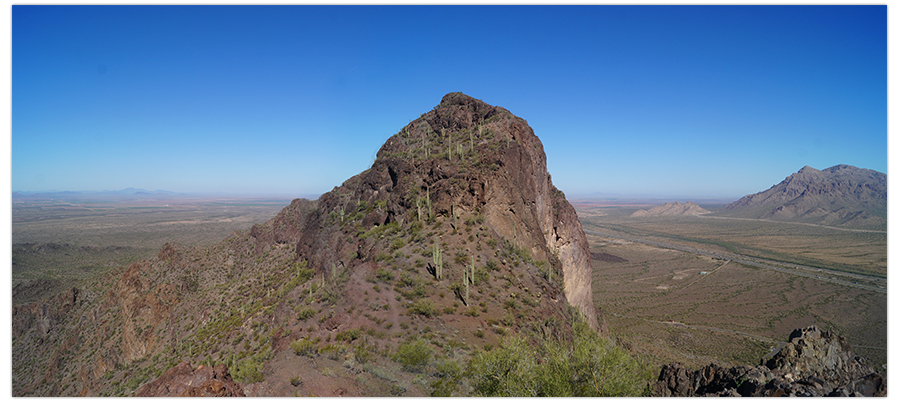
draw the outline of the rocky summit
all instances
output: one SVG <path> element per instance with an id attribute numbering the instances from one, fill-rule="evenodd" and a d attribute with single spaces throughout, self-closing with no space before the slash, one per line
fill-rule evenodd
<path id="1" fill-rule="evenodd" d="M 721 216 L 803 222 L 835 226 L 882 230 L 886 230 L 887 208 L 887 174 L 871 170 L 863 169 L 848 165 L 837 165 L 821 171 L 807 166 L 767 190 L 746 196 L 728 205 L 716 215 Z"/>
<path id="2" fill-rule="evenodd" d="M 313 201 L 298 198 L 270 220 L 204 248 L 167 243 L 157 255 L 100 277 L 98 282 L 41 303 L 20 305 L 13 310 L 13 394 L 46 396 L 163 395 L 329 396 L 458 394 L 459 364 L 475 350 L 495 347 L 521 331 L 544 338 L 573 338 L 581 320 L 600 334 L 607 332 L 603 316 L 594 306 L 588 242 L 573 208 L 551 181 L 542 144 L 524 119 L 461 93 L 450 93 L 432 110 L 409 123 L 385 142 L 371 167 Z M 413 381 L 426 365 L 434 378 L 431 388 Z"/>
<path id="3" fill-rule="evenodd" d="M 723 367 L 713 364 L 695 371 L 689 371 L 677 363 L 664 366 L 653 389 L 654 396 L 813 396 L 886 396 L 887 379 L 861 358 L 855 355 L 844 338 L 829 331 L 823 331 L 813 326 L 791 332 L 789 340 L 772 358 L 757 366 L 745 366 Z"/>

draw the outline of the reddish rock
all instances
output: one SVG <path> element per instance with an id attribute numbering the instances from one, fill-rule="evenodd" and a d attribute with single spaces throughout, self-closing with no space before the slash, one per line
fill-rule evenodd
<path id="1" fill-rule="evenodd" d="M 188 361 L 184 361 L 167 371 L 158 379 L 141 387 L 135 395 L 141 397 L 245 397 L 244 391 L 238 383 L 234 382 L 227 370 L 226 366 L 221 364 L 214 367 L 200 365 L 194 370 Z"/>

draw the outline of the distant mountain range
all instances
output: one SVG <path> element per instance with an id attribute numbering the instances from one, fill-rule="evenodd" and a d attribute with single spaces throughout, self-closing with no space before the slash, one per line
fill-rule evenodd
<path id="1" fill-rule="evenodd" d="M 820 171 L 807 165 L 780 183 L 764 191 L 746 196 L 728 205 L 715 215 L 743 218 L 767 219 L 785 221 L 792 221 L 837 226 L 881 229 L 886 227 L 887 215 L 887 187 L 886 174 L 873 170 L 863 169 L 848 165 L 837 165 Z"/>
<path id="2" fill-rule="evenodd" d="M 63 199 L 82 198 L 100 197 L 122 199 L 138 199 L 149 198 L 186 196 L 186 194 L 169 191 L 161 190 L 150 191 L 145 189 L 135 188 L 127 188 L 120 190 L 86 191 L 13 191 L 12 196 L 13 199 Z"/>

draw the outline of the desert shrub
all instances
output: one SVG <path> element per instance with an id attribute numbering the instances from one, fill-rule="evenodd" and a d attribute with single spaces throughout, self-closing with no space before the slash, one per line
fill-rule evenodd
<path id="1" fill-rule="evenodd" d="M 340 360 L 347 352 L 348 348 L 341 344 L 329 343 L 324 346 L 318 349 L 318 353 L 324 355 L 330 359 L 335 360 Z"/>
<path id="2" fill-rule="evenodd" d="M 577 397 L 643 396 L 648 394 L 654 372 L 626 352 L 591 330 L 584 322 L 575 325 L 575 338 L 572 342 L 544 339 L 536 346 L 532 346 L 524 337 L 517 335 L 506 338 L 497 348 L 487 348 L 473 356 L 469 363 L 466 373 L 475 396 L 496 396 L 517 397 L 530 396 Z"/>
<path id="3" fill-rule="evenodd" d="M 236 363 L 231 371 L 231 374 L 235 381 L 242 383 L 254 383 L 263 381 L 264 378 L 262 372 L 263 364 L 274 356 L 271 349 L 267 349 L 261 353 L 257 353 L 243 359 Z"/>
<path id="4" fill-rule="evenodd" d="M 299 320 L 304 321 L 315 315 L 317 312 L 315 309 L 307 307 L 303 307 L 298 311 L 297 316 Z"/>
<path id="5" fill-rule="evenodd" d="M 388 283 L 394 279 L 394 276 L 392 272 L 383 268 L 380 268 L 376 270 L 376 279 L 379 281 L 383 282 Z"/>
<path id="6" fill-rule="evenodd" d="M 319 352 L 316 345 L 319 341 L 319 338 L 312 339 L 305 337 L 291 342 L 290 346 L 297 356 L 314 356 Z"/>
<path id="7" fill-rule="evenodd" d="M 464 265 L 468 264 L 469 259 L 462 250 L 458 250 L 455 254 L 454 262 L 460 265 Z"/>
<path id="8" fill-rule="evenodd" d="M 463 378 L 464 371 L 455 360 L 440 360 L 436 362 L 435 368 L 437 379 L 433 381 L 430 385 L 432 389 L 431 395 L 435 397 L 452 397 L 454 392 L 458 391 L 459 385 Z"/>
<path id="9" fill-rule="evenodd" d="M 362 334 L 362 330 L 359 328 L 354 328 L 338 333 L 334 338 L 335 340 L 340 342 L 347 341 L 351 342 L 359 338 Z"/>
<path id="10" fill-rule="evenodd" d="M 479 352 L 470 359 L 467 373 L 475 396 L 527 397 L 538 396 L 538 382 L 536 378 L 535 356 L 533 351 L 523 336 L 514 336 L 503 341 L 499 347 L 486 351 Z"/>
<path id="11" fill-rule="evenodd" d="M 392 242 L 390 246 L 390 251 L 392 252 L 401 248 L 405 246 L 406 244 L 405 240 L 399 237 L 396 237 Z"/>
<path id="12" fill-rule="evenodd" d="M 401 364 L 404 370 L 412 372 L 422 372 L 432 358 L 433 350 L 424 339 L 417 339 L 417 340 L 400 345 L 391 359 Z"/>
<path id="13" fill-rule="evenodd" d="M 438 315 L 440 311 L 439 311 L 437 306 L 431 300 L 427 299 L 421 299 L 414 302 L 408 311 L 410 315 L 422 315 L 428 317 L 432 317 Z"/>
<path id="14" fill-rule="evenodd" d="M 353 355 L 357 362 L 364 364 L 374 361 L 378 353 L 378 349 L 376 346 L 372 345 L 365 341 L 362 341 L 353 347 Z"/>

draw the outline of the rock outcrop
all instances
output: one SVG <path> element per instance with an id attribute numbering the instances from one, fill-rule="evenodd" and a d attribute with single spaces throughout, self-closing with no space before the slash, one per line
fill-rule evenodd
<path id="1" fill-rule="evenodd" d="M 500 107 L 492 106 L 464 94 L 456 92 L 445 95 L 437 107 L 413 121 L 385 142 L 371 168 L 351 178 L 314 202 L 296 200 L 271 222 L 253 229 L 251 233 L 259 242 L 296 242 L 298 256 L 315 269 L 325 270 L 349 257 L 366 258 L 376 249 L 372 246 L 356 246 L 341 233 L 327 233 L 327 224 L 351 212 L 359 202 L 380 204 L 360 221 L 365 229 L 390 223 L 440 217 L 455 222 L 470 216 L 483 216 L 485 225 L 499 238 L 524 249 L 536 263 L 544 264 L 548 275 L 562 277 L 564 295 L 569 304 L 577 308 L 595 331 L 606 332 L 605 322 L 593 304 L 590 253 L 586 237 L 573 207 L 551 181 L 542 144 L 525 120 Z"/>
<path id="2" fill-rule="evenodd" d="M 763 364 L 755 366 L 738 366 L 727 368 L 712 364 L 694 372 L 677 363 L 664 366 L 652 391 L 654 396 L 828 396 L 886 396 L 886 378 L 853 353 L 843 337 L 812 327 L 795 330 L 790 336 L 789 342 L 773 357 Z"/>
<path id="3" fill-rule="evenodd" d="M 135 397 L 245 397 L 244 392 L 240 384 L 234 382 L 225 365 L 220 364 L 214 367 L 200 365 L 195 369 L 191 367 L 190 363 L 185 361 L 170 369 L 156 380 L 141 387 L 136 393 Z"/>
<path id="4" fill-rule="evenodd" d="M 886 174 L 871 170 L 845 165 L 837 165 L 821 171 L 807 166 L 789 176 L 785 180 L 765 191 L 746 196 L 730 204 L 716 215 L 723 216 L 805 222 L 835 226 L 878 229 L 886 229 L 887 209 L 887 187 Z"/>
<path id="5" fill-rule="evenodd" d="M 643 209 L 635 211 L 631 216 L 634 217 L 652 217 L 675 216 L 687 216 L 704 214 L 711 212 L 702 208 L 698 205 L 689 201 L 681 205 L 679 202 L 670 202 L 666 204 L 648 209 Z"/>

